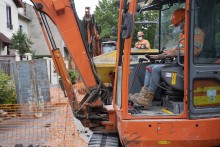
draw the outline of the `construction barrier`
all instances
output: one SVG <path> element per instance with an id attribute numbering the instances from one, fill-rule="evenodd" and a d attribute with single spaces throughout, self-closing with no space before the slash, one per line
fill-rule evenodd
<path id="1" fill-rule="evenodd" d="M 5 105 L 0 105 L 0 147 L 12 147 L 16 145 L 21 144 L 25 147 L 33 145 L 34 146 L 39 146 L 64 147 L 62 146 L 69 147 L 82 147 L 87 145 L 80 137 L 75 127 L 74 122 L 74 118 L 69 105 L 67 101 L 66 102 L 50 104 L 38 105 L 21 104 Z"/>

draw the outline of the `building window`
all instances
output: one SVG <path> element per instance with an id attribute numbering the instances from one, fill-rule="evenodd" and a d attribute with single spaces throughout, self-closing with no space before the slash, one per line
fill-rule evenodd
<path id="1" fill-rule="evenodd" d="M 19 25 L 19 31 L 23 32 L 21 31 L 23 31 L 23 26 L 21 25 Z"/>
<path id="2" fill-rule="evenodd" d="M 7 5 L 6 7 L 7 21 L 7 29 L 8 27 L 11 31 L 13 28 L 12 21 L 11 8 L 11 7 Z"/>

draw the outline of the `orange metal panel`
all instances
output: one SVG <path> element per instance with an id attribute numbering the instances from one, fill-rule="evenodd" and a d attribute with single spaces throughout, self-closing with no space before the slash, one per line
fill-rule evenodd
<path id="1" fill-rule="evenodd" d="M 123 86 L 122 95 L 122 107 L 123 111 L 122 116 L 125 117 L 127 115 L 128 111 L 128 82 L 130 70 L 129 66 L 130 64 L 130 54 L 132 39 L 132 35 L 127 39 L 125 39 L 124 46 L 124 55 L 123 59 L 122 74 L 122 88 Z M 134 13 L 135 15 L 137 1 L 135 0 L 131 1 L 130 0 L 129 7 L 128 13 L 129 11 L 133 16 L 133 22 L 134 20 Z M 131 24 L 134 25 L 134 24 L 135 23 Z M 124 100 L 123 98 L 124 96 Z"/>
<path id="2" fill-rule="evenodd" d="M 57 70 L 59 71 L 62 81 L 63 84 L 65 88 L 65 90 L 69 99 L 70 105 L 73 106 L 73 96 L 75 97 L 75 93 L 73 93 L 72 88 L 72 84 L 70 80 L 70 77 L 69 76 L 64 62 L 63 59 L 62 55 L 59 49 L 55 49 L 57 50 L 53 50 L 53 56 L 55 57 L 55 61 L 57 65 L 58 69 Z M 78 109 L 79 106 L 77 104 L 79 103 L 75 103 L 75 109 Z M 74 99 L 75 102 L 77 100 L 75 99 Z"/>
<path id="3" fill-rule="evenodd" d="M 173 132 L 173 127 L 172 123 L 168 123 L 164 122 L 166 123 L 158 123 L 157 126 L 158 130 L 157 128 L 157 134 L 159 135 L 172 134 Z"/>
<path id="4" fill-rule="evenodd" d="M 187 118 L 188 116 L 188 95 L 189 83 L 188 79 L 189 81 L 189 65 L 188 67 L 189 63 L 188 59 L 189 57 L 188 58 L 189 51 L 188 46 L 189 44 L 188 39 L 185 40 L 184 58 L 184 111 L 186 115 Z M 189 14 L 190 7 L 189 9 L 190 4 L 190 0 L 186 0 L 186 7 L 185 12 L 186 10 L 185 17 L 185 26 L 184 30 L 185 32 L 189 32 L 189 21 L 190 23 L 189 17 L 190 19 Z M 185 38 L 190 38 L 189 37 L 189 33 L 185 33 Z"/>
<path id="5" fill-rule="evenodd" d="M 54 6 L 54 8 L 56 11 L 56 12 L 58 15 L 64 13 L 65 11 L 65 6 L 62 2 L 57 0 L 53 0 L 52 2 Z"/>
<path id="6" fill-rule="evenodd" d="M 117 53 L 116 54 L 116 62 L 115 73 L 118 73 L 118 66 L 117 66 L 119 63 L 119 57 L 121 49 L 120 43 L 121 41 L 121 28 L 122 20 L 123 10 L 124 0 L 120 0 L 120 7 L 119 11 L 118 26 L 118 35 L 116 49 Z M 116 105 L 115 107 L 116 94 L 117 96 L 116 92 L 117 84 L 118 77 L 117 76 L 119 75 L 115 74 L 113 90 L 113 106 L 115 109 Z"/>
<path id="7" fill-rule="evenodd" d="M 173 147 L 180 146 L 184 147 L 191 146 L 195 147 L 196 146 L 200 147 L 205 146 L 220 146 L 220 138 L 219 134 L 220 130 L 219 123 L 220 125 L 220 119 L 208 119 L 198 120 L 176 119 L 169 119 L 171 120 L 163 119 L 154 120 L 150 119 L 146 119 L 141 121 L 131 120 L 122 120 L 119 127 L 121 134 L 122 142 L 127 146 L 154 146 L 167 145 Z M 118 124 L 119 126 L 119 121 Z"/>

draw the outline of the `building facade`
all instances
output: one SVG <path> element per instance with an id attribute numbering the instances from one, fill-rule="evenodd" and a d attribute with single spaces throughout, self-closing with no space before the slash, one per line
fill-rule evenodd
<path id="1" fill-rule="evenodd" d="M 13 34 L 20 30 L 21 31 L 26 34 L 28 38 L 30 38 L 33 43 L 30 49 L 32 51 L 35 53 L 35 57 L 40 58 L 49 57 L 44 59 L 47 59 L 50 82 L 54 84 L 58 83 L 58 76 L 56 71 L 54 67 L 53 61 L 51 60 L 51 56 L 41 29 L 39 22 L 32 5 L 24 3 L 20 0 L 0 0 L 0 21 L 1 19 L 0 28 L 0 69 L 7 67 L 13 63 L 20 60 L 20 55 L 16 49 L 10 49 L 11 42 L 11 38 Z M 47 16 L 47 19 L 57 47 L 60 48 L 61 52 L 64 56 L 68 57 L 67 49 L 65 49 L 65 45 L 56 27 L 51 20 Z M 31 60 L 33 56 L 29 53 L 26 53 L 22 60 Z M 64 57 L 67 68 L 69 67 L 68 63 L 68 59 Z"/>
<path id="2" fill-rule="evenodd" d="M 23 5 L 21 1 L 19 0 L 1 0 L 0 3 L 0 21 L 1 19 L 0 28 L 0 55 L 9 55 L 9 50 L 8 46 L 11 44 L 10 39 L 11 38 L 13 33 L 15 33 L 18 29 L 18 9 L 23 7 Z"/>

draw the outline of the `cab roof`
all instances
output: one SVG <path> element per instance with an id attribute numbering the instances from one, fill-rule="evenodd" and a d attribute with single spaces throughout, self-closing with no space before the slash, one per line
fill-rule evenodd
<path id="1" fill-rule="evenodd" d="M 186 1 L 184 0 L 147 0 L 146 4 L 145 5 L 141 10 L 141 11 L 152 10 L 161 10 L 163 5 L 166 5 L 167 4 L 171 6 L 176 3 L 182 3 Z"/>

